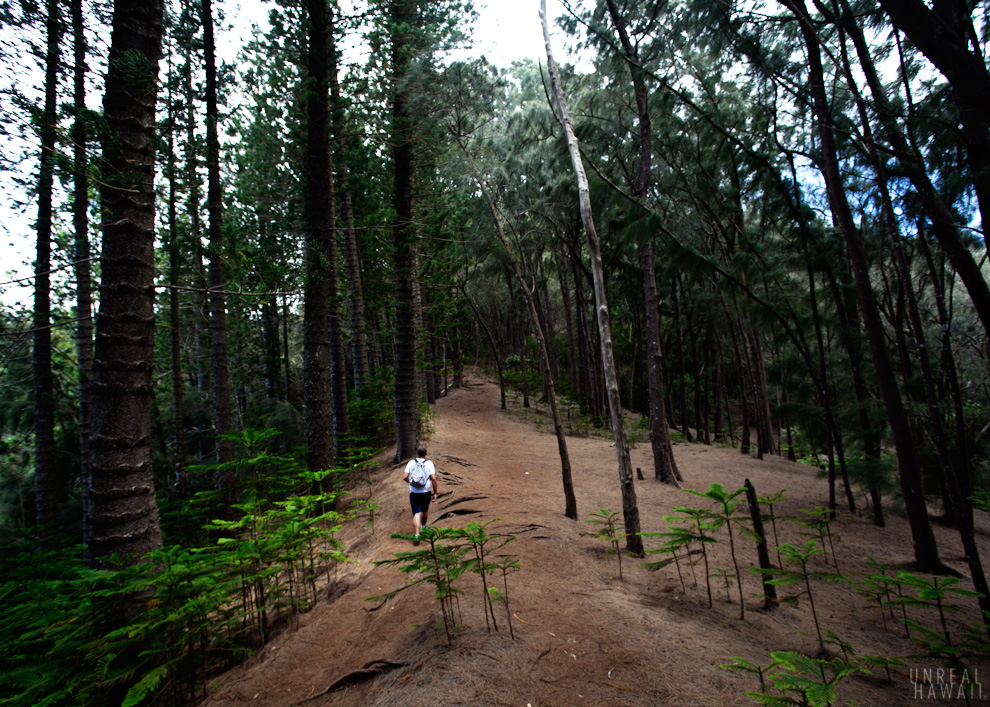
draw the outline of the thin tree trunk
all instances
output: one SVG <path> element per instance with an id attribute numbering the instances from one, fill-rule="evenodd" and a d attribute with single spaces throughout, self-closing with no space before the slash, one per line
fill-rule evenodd
<path id="1" fill-rule="evenodd" d="M 691 432 L 688 418 L 686 384 L 686 370 L 684 340 L 684 323 L 681 316 L 680 299 L 679 293 L 680 285 L 679 278 L 675 275 L 672 285 L 672 296 L 674 324 L 678 354 L 677 358 L 678 374 L 678 414 L 680 422 L 681 431 L 688 443 L 694 440 Z"/>
<path id="2" fill-rule="evenodd" d="M 214 30 L 211 0 L 202 0 L 202 18 L 204 37 L 204 57 L 206 80 L 206 151 L 208 183 L 207 204 L 209 219 L 209 289 L 211 357 L 211 373 L 213 388 L 213 408 L 216 461 L 220 464 L 233 460 L 234 442 L 225 438 L 233 429 L 230 397 L 226 315 L 226 297 L 223 291 L 227 286 L 224 262 L 224 244 L 218 125 L 219 119 Z M 216 485 L 228 503 L 232 501 L 234 479 L 231 471 L 224 470 L 217 472 Z"/>
<path id="3" fill-rule="evenodd" d="M 971 523 L 973 515 L 972 496 L 972 466 L 968 450 L 968 444 L 965 426 L 965 415 L 957 368 L 951 342 L 951 321 L 945 301 L 944 275 L 937 268 L 927 241 L 921 236 L 919 243 L 932 279 L 933 295 L 938 313 L 941 335 L 941 355 L 943 376 L 947 381 L 955 418 L 956 462 L 960 480 L 960 486 L 965 506 L 964 510 Z M 923 234 L 919 223 L 919 234 Z"/>
<path id="4" fill-rule="evenodd" d="M 548 63 L 548 71 L 555 96 L 560 119 L 563 125 L 577 184 L 581 214 L 591 259 L 605 386 L 618 464 L 618 474 L 622 498 L 627 550 L 636 555 L 643 555 L 643 547 L 633 473 L 626 439 L 613 352 L 611 328 L 600 248 L 591 209 L 589 189 L 576 136 L 571 126 L 565 98 L 551 49 L 549 31 L 546 19 L 546 0 L 541 0 L 540 12 Z"/>
<path id="5" fill-rule="evenodd" d="M 79 400 L 80 475 L 83 513 L 83 543 L 88 544 L 90 515 L 89 506 L 90 473 L 88 464 L 91 411 L 91 384 L 93 361 L 93 343 L 91 253 L 89 238 L 89 186 L 87 149 L 89 137 L 86 126 L 86 95 L 87 49 L 82 0 L 72 0 L 70 6 L 73 31 L 74 69 L 74 99 L 73 148 L 74 152 L 73 221 L 75 236 L 76 317 L 78 321 L 76 332 Z"/>
<path id="6" fill-rule="evenodd" d="M 985 243 L 990 244 L 986 231 L 990 223 L 990 134 L 986 116 L 990 114 L 990 75 L 982 57 L 977 51 L 971 51 L 969 38 L 959 25 L 962 18 L 948 16 L 940 10 L 938 2 L 932 10 L 921 0 L 880 0 L 880 4 L 894 23 L 946 78 L 953 89 L 954 98 L 959 110 L 962 127 L 961 133 L 967 147 L 966 153 L 982 217 Z"/>
<path id="7" fill-rule="evenodd" d="M 814 29 L 809 23 L 804 0 L 779 0 L 792 10 L 799 19 L 806 46 L 809 69 L 809 83 L 820 140 L 823 162 L 823 175 L 836 224 L 845 239 L 852 267 L 860 307 L 897 455 L 902 491 L 912 533 L 916 562 L 920 570 L 930 572 L 943 571 L 943 567 L 928 516 L 917 453 L 886 347 L 883 330 L 871 287 L 869 269 L 863 245 L 855 226 L 842 181 L 833 126 L 830 114 L 820 53 Z"/>
<path id="8" fill-rule="evenodd" d="M 187 131 L 185 145 L 185 166 L 187 197 L 186 209 L 189 221 L 189 238 L 193 248 L 194 352 L 197 390 L 203 394 L 210 386 L 210 379 L 205 342 L 209 323 L 209 317 L 206 299 L 206 278 L 204 274 L 201 237 L 200 198 L 200 184 L 198 170 L 199 155 L 197 150 L 192 61 L 193 49 L 188 46 L 184 48 L 187 53 L 186 61 L 183 68 L 183 77 L 186 106 L 186 121 Z M 191 11 L 182 13 L 187 23 L 192 24 L 193 16 Z"/>
<path id="9" fill-rule="evenodd" d="M 532 295 L 526 286 L 526 282 L 518 264 L 511 252 L 508 240 L 503 230 L 497 210 L 483 181 L 477 178 L 488 201 L 489 207 L 497 233 L 507 255 L 517 283 L 524 293 L 532 327 L 537 338 L 541 355 L 544 379 L 548 390 L 548 396 L 561 464 L 561 472 L 565 501 L 565 516 L 574 520 L 578 519 L 578 514 L 568 450 L 551 370 L 547 343 L 539 321 Z"/>
<path id="10" fill-rule="evenodd" d="M 679 488 L 677 481 L 679 477 L 673 453 L 662 393 L 664 389 L 663 376 L 663 354 L 660 347 L 658 300 L 655 271 L 653 244 L 649 242 L 642 252 L 642 266 L 644 275 L 646 314 L 646 330 L 650 435 L 655 467 L 655 478 Z"/>
<path id="11" fill-rule="evenodd" d="M 46 4 L 47 17 L 46 22 L 47 46 L 45 62 L 44 107 L 40 129 L 40 167 L 38 189 L 37 247 L 36 251 L 33 326 L 33 397 L 36 513 L 36 524 L 45 536 L 56 533 L 59 528 L 58 499 L 58 483 L 55 473 L 54 396 L 53 389 L 50 284 L 54 168 L 56 159 L 57 84 L 60 55 L 61 24 L 58 0 L 48 0 Z"/>
<path id="12" fill-rule="evenodd" d="M 502 410 L 506 410 L 505 386 L 501 359 L 497 345 L 489 327 L 477 306 L 466 290 L 466 283 L 461 283 L 460 288 L 463 295 L 475 315 L 477 321 L 484 330 L 492 350 L 492 353 L 499 377 L 500 393 L 500 406 Z"/>
<path id="13" fill-rule="evenodd" d="M 575 342 L 574 320 L 572 302 L 568 272 L 567 255 L 562 242 L 558 250 L 558 267 L 565 319 L 568 347 L 568 355 L 571 385 L 574 399 L 579 399 L 579 371 L 578 367 L 580 355 Z"/>
<path id="14" fill-rule="evenodd" d="M 343 254 L 348 287 L 349 320 L 355 401 L 363 400 L 370 375 L 363 293 L 363 286 L 346 157 L 345 118 L 337 74 L 338 70 L 333 8 L 331 6 L 329 37 L 330 44 L 329 53 L 330 66 L 329 73 L 333 138 L 334 165 L 341 211 Z"/>
<path id="15" fill-rule="evenodd" d="M 843 0 L 842 24 L 856 48 L 860 67 L 869 87 L 886 138 L 893 149 L 899 163 L 920 195 L 932 222 L 933 232 L 963 282 L 986 332 L 990 336 L 990 287 L 970 251 L 964 244 L 956 226 L 954 214 L 932 183 L 920 155 L 909 143 L 899 125 L 899 113 L 891 104 L 875 68 L 868 44 L 847 3 Z M 905 2 L 901 11 L 920 3 L 911 0 Z M 895 15 L 886 2 L 880 2 L 891 16 Z M 915 41 L 914 34 L 908 34 Z"/>
<path id="16" fill-rule="evenodd" d="M 166 178 L 168 185 L 167 219 L 168 223 L 168 252 L 169 314 L 169 340 L 171 364 L 173 453 L 171 462 L 172 470 L 172 488 L 175 498 L 188 499 L 189 492 L 184 460 L 183 386 L 180 338 L 181 319 L 178 287 L 180 279 L 180 250 L 177 207 L 177 176 L 175 149 L 175 133 L 177 125 L 176 101 L 172 91 L 173 82 L 169 79 L 169 87 L 167 111 L 168 115 Z"/>

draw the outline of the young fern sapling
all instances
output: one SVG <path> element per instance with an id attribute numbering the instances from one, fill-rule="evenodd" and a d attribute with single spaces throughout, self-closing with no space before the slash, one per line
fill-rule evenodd
<path id="1" fill-rule="evenodd" d="M 825 553 L 818 547 L 815 540 L 809 540 L 799 546 L 784 543 L 779 548 L 785 561 L 785 567 L 775 570 L 766 571 L 759 568 L 749 568 L 753 573 L 760 574 L 773 573 L 774 577 L 768 582 L 776 586 L 790 586 L 803 583 L 804 590 L 795 595 L 780 600 L 796 603 L 801 594 L 807 595 L 820 649 L 824 654 L 825 644 L 814 601 L 811 579 L 830 581 L 843 581 L 849 583 L 849 579 L 840 574 L 809 569 L 808 564 L 812 556 Z M 788 568 L 787 564 L 796 566 L 795 570 Z"/>
<path id="2" fill-rule="evenodd" d="M 722 484 L 712 482 L 708 491 L 703 493 L 692 489 L 685 489 L 690 493 L 708 499 L 716 504 L 717 508 L 716 512 L 711 515 L 712 520 L 719 525 L 724 524 L 728 533 L 730 545 L 730 552 L 733 562 L 736 579 L 740 578 L 738 561 L 736 557 L 733 525 L 738 524 L 740 531 L 745 533 L 748 529 L 740 524 L 740 520 L 735 514 L 738 505 L 734 499 L 745 492 L 744 487 L 729 493 Z M 745 605 L 741 580 L 737 582 L 738 592 L 740 603 L 740 620 L 745 620 Z"/>
<path id="3" fill-rule="evenodd" d="M 728 570 L 717 566 L 712 568 L 711 577 L 717 577 L 723 583 L 725 592 L 726 603 L 731 603 L 730 592 L 732 582 L 737 576 Z"/>
<path id="4" fill-rule="evenodd" d="M 493 570 L 487 555 L 501 548 L 515 538 L 511 536 L 488 535 L 486 528 L 491 524 L 499 520 L 497 517 L 483 523 L 473 522 L 468 523 L 462 534 L 474 552 L 474 558 L 466 562 L 467 568 L 481 576 L 486 620 L 486 625 L 490 631 L 493 625 L 498 632 L 497 622 L 492 605 L 492 596 L 491 589 L 488 585 L 487 577 Z"/>
<path id="5" fill-rule="evenodd" d="M 621 560 L 622 554 L 619 544 L 626 537 L 624 532 L 618 529 L 618 512 L 601 509 L 596 512 L 590 513 L 591 518 L 584 521 L 598 526 L 598 530 L 591 535 L 596 538 L 605 540 L 613 547 L 606 554 L 615 554 L 618 560 L 619 576 L 620 582 L 623 578 Z"/>
<path id="6" fill-rule="evenodd" d="M 774 506 L 786 499 L 784 495 L 786 489 L 781 489 L 773 494 L 758 497 L 758 503 L 768 506 L 768 515 L 770 520 L 774 538 L 773 543 L 775 547 L 780 545 L 776 523 L 777 517 Z M 777 553 L 778 567 L 782 566 L 780 554 L 778 549 Z"/>
<path id="7" fill-rule="evenodd" d="M 833 511 L 823 506 L 819 506 L 810 510 L 801 509 L 798 511 L 808 517 L 808 520 L 799 523 L 804 527 L 814 530 L 817 534 L 823 548 L 824 548 L 827 540 L 836 572 L 840 572 L 833 541 L 833 535 L 831 531 L 831 524 L 835 517 Z"/>

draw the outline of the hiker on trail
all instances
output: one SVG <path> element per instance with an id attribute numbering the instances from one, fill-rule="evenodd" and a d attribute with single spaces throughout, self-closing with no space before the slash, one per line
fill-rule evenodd
<path id="1" fill-rule="evenodd" d="M 417 457 L 409 461 L 405 468 L 402 479 L 409 482 L 410 502 L 413 516 L 414 534 L 413 544 L 418 546 L 420 530 L 427 525 L 429 508 L 431 501 L 436 499 L 437 493 L 437 484 L 434 463 L 426 458 L 427 450 L 425 446 L 420 446 L 417 450 Z"/>

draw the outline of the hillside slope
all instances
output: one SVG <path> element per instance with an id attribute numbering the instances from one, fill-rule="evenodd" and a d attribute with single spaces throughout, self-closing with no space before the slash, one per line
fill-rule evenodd
<path id="1" fill-rule="evenodd" d="M 476 376 L 438 402 L 432 433 L 425 441 L 438 468 L 441 495 L 431 511 L 432 520 L 451 527 L 499 518 L 492 528 L 517 538 L 504 549 L 518 557 L 521 568 L 508 577 L 513 639 L 503 609 L 496 613 L 499 631 L 486 630 L 479 580 L 474 575 L 461 579 L 461 626 L 451 647 L 436 626 L 440 614 L 430 586 L 422 583 L 383 603 L 364 600 L 402 586 L 410 577 L 391 567 L 372 564 L 412 546 L 390 534 L 411 532 L 406 486 L 401 481 L 402 467 L 387 463 L 374 473 L 371 491 L 382 507 L 373 528 L 351 527 L 343 533 L 354 562 L 341 570 L 334 600 L 322 603 L 245 664 L 213 680 L 208 706 L 377 705 L 754 705 L 744 692 L 757 689 L 757 678 L 720 669 L 736 655 L 765 666 L 771 650 L 817 651 L 817 640 L 806 601 L 764 613 L 759 579 L 743 570 L 746 617 L 741 621 L 736 586 L 727 593 L 713 582 L 714 607 L 709 609 L 702 565 L 695 568 L 698 585 L 685 568 L 686 594 L 673 566 L 651 573 L 626 556 L 620 581 L 616 557 L 604 555 L 605 544 L 584 534 L 594 529 L 582 520 L 597 509 L 621 509 L 615 454 L 609 438 L 571 437 L 568 442 L 581 521 L 565 519 L 557 444 L 549 425 L 513 403 L 508 414 L 498 408 L 498 386 Z M 674 451 L 686 488 L 706 490 L 713 481 L 735 490 L 749 477 L 761 495 L 785 489 L 787 500 L 775 506 L 779 516 L 825 504 L 827 488 L 814 469 L 776 458 L 760 461 L 733 450 L 678 443 Z M 818 582 L 813 585 L 820 620 L 862 654 L 907 655 L 917 650 L 894 620 L 885 631 L 880 614 L 845 584 Z M 864 508 L 861 517 L 843 513 L 834 524 L 840 570 L 852 578 L 868 555 L 887 565 L 909 564 L 913 554 L 905 518 L 889 510 L 887 529 L 873 527 Z M 840 698 L 864 705 L 904 704 L 931 695 L 928 687 L 913 684 L 909 676 L 927 666 L 911 660 L 886 684 L 886 673 L 845 679 L 840 688 Z M 648 442 L 632 450 L 633 466 L 642 468 L 647 479 L 636 484 L 643 531 L 663 531 L 674 506 L 703 506 L 703 500 L 654 481 Z M 965 571 L 955 530 L 935 527 L 945 561 Z M 805 529 L 787 521 L 779 525 L 781 542 L 803 542 Z M 711 565 L 732 569 L 726 537 L 721 534 Z M 736 538 L 741 568 L 757 564 L 754 545 Z M 987 561 L 987 517 L 979 514 L 981 548 Z M 915 609 L 914 617 L 935 628 L 938 616 Z M 975 601 L 957 600 L 975 614 Z M 814 566 L 828 569 L 820 555 Z"/>

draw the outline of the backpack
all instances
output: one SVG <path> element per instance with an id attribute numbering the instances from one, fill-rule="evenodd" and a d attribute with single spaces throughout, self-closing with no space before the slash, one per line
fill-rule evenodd
<path id="1" fill-rule="evenodd" d="M 430 489 L 430 477 L 425 459 L 421 459 L 417 458 L 409 476 L 410 481 L 414 486 L 428 490 Z"/>

